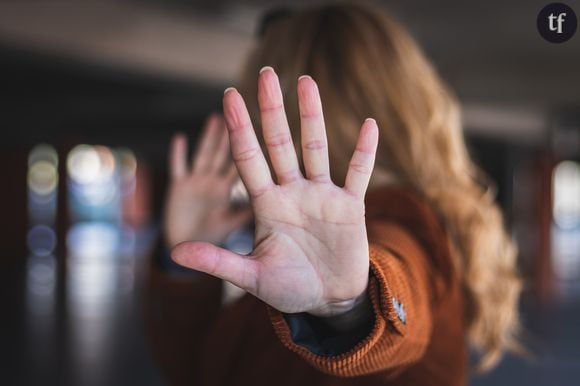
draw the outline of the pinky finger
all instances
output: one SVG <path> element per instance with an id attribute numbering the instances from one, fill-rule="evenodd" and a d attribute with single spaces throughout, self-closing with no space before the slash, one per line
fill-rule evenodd
<path id="1" fill-rule="evenodd" d="M 361 128 L 355 150 L 351 159 L 348 170 L 345 183 L 345 190 L 362 199 L 364 196 L 368 186 L 374 165 L 375 158 L 378 142 L 378 128 L 375 120 L 367 117 Z"/>
<path id="2" fill-rule="evenodd" d="M 187 173 L 187 139 L 185 135 L 181 133 L 175 135 L 172 139 L 170 151 L 170 158 L 169 162 L 170 166 L 170 175 L 172 179 L 179 179 L 185 177 Z"/>

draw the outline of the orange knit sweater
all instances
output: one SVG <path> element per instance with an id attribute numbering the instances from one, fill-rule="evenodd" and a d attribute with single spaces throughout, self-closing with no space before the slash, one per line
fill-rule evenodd
<path id="1" fill-rule="evenodd" d="M 232 304 L 221 308 L 221 281 L 205 275 L 195 278 L 174 277 L 158 269 L 152 269 L 147 310 L 148 328 L 155 357 L 172 385 L 253 385 L 413 385 L 450 386 L 466 384 L 467 361 L 463 297 L 458 276 L 453 263 L 445 232 L 437 215 L 420 196 L 408 189 L 386 188 L 369 193 L 366 200 L 367 226 L 370 248 L 371 273 L 368 291 L 374 311 L 374 326 L 370 334 L 349 351 L 333 357 L 317 355 L 292 340 L 290 330 L 282 314 L 249 294 Z"/>

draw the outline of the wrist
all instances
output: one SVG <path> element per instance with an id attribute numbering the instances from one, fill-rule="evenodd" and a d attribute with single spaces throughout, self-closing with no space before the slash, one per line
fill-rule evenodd
<path id="1" fill-rule="evenodd" d="M 366 289 L 361 295 L 347 303 L 343 304 L 341 308 L 334 309 L 335 313 L 324 316 L 317 316 L 322 322 L 337 332 L 347 332 L 357 328 L 359 326 L 367 323 L 372 318 L 374 313 L 371 301 Z"/>
<path id="2" fill-rule="evenodd" d="M 337 302 L 328 303 L 324 308 L 317 311 L 308 312 L 314 316 L 323 317 L 338 317 L 344 314 L 348 313 L 364 302 L 364 301 L 367 296 L 366 288 L 359 296 L 350 299 Z"/>
<path id="3" fill-rule="evenodd" d="M 321 306 L 314 309 L 303 311 L 317 317 L 333 317 L 348 313 L 352 310 L 357 308 L 360 304 L 364 303 L 368 295 L 367 291 L 369 280 L 368 275 L 365 279 L 364 286 L 360 287 L 356 286 L 361 290 L 354 292 L 359 294 L 355 296 L 347 299 L 336 301 L 331 301 L 326 303 Z M 346 288 L 342 289 L 346 291 Z"/>

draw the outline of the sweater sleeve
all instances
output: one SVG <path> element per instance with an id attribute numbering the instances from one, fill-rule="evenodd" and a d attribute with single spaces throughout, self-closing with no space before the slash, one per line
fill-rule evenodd
<path id="1" fill-rule="evenodd" d="M 313 366 L 323 372 L 340 377 L 352 377 L 382 372 L 387 376 L 393 376 L 422 357 L 428 345 L 432 329 L 431 300 L 433 270 L 430 267 L 429 257 L 417 240 L 404 228 L 393 223 L 375 222 L 368 225 L 370 261 L 370 276 L 367 290 L 374 310 L 374 325 L 370 333 L 349 351 L 335 356 L 326 356 L 318 355 L 293 341 L 290 329 L 282 313 L 268 306 L 270 318 L 276 334 L 286 347 L 296 353 Z"/>

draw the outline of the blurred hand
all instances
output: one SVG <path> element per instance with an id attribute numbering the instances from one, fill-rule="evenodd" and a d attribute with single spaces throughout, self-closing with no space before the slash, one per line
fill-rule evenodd
<path id="1" fill-rule="evenodd" d="M 165 207 L 165 213 L 164 230 L 167 244 L 171 247 L 181 242 L 189 240 L 205 241 L 219 244 L 226 238 L 229 233 L 249 220 L 252 214 L 250 208 L 232 209 L 230 202 L 230 190 L 239 177 L 235 166 L 229 158 L 229 148 L 228 137 L 223 119 L 216 115 L 212 115 L 208 119 L 197 152 L 193 157 L 193 163 L 188 171 L 187 150 L 187 138 L 181 134 L 176 135 L 172 141 L 170 153 L 170 174 L 171 180 Z"/>
<path id="2" fill-rule="evenodd" d="M 297 83 L 301 124 L 301 140 L 306 177 L 301 173 L 284 110 L 282 95 L 277 75 L 270 67 L 261 72 L 258 82 L 258 96 L 264 138 L 277 180 L 273 181 L 267 162 L 258 142 L 242 97 L 235 89 L 227 89 L 224 98 L 224 109 L 233 157 L 245 185 L 250 195 L 256 224 L 255 247 L 251 255 L 243 256 L 207 243 L 199 242 L 188 242 L 177 245 L 172 252 L 173 258 L 182 265 L 220 277 L 248 291 L 280 311 L 289 313 L 306 312 L 319 316 L 337 315 L 350 310 L 365 296 L 369 270 L 369 255 L 363 201 L 373 167 L 378 140 L 378 129 L 374 120 L 370 119 L 363 123 L 346 178 L 344 187 L 335 186 L 330 179 L 326 134 L 317 84 L 309 77 L 301 77 Z"/>

